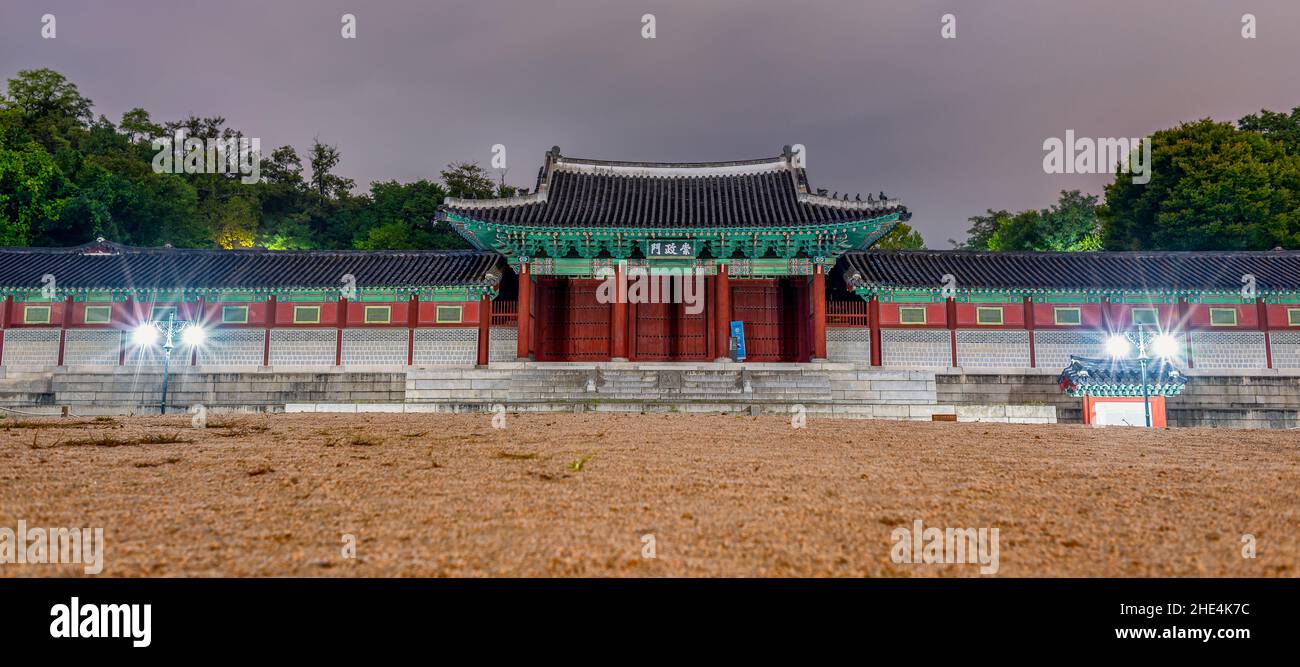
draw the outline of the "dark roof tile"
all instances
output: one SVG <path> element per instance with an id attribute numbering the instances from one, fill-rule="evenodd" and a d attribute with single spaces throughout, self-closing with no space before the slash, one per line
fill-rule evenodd
<path id="1" fill-rule="evenodd" d="M 44 274 L 53 275 L 59 288 L 175 289 L 180 288 L 317 288 L 340 287 L 343 275 L 352 273 L 359 287 L 420 287 L 496 285 L 504 271 L 500 256 L 492 252 L 464 251 L 316 251 L 218 250 L 125 247 L 103 241 L 72 248 L 0 248 L 0 287 L 40 288 Z"/>

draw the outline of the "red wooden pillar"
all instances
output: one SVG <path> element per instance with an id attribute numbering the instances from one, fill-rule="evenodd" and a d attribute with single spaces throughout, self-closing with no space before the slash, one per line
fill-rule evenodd
<path id="1" fill-rule="evenodd" d="M 706 337 L 706 359 L 715 359 L 720 356 L 716 350 L 717 338 L 716 328 L 717 324 L 716 319 L 716 278 L 709 274 L 705 279 L 705 293 L 706 321 L 705 325 Z M 635 348 L 635 338 L 632 338 L 633 346 Z"/>
<path id="2" fill-rule="evenodd" d="M 627 337 L 627 359 L 631 361 L 636 361 L 636 353 L 638 306 L 634 303 L 628 303 L 628 310 Z"/>
<path id="3" fill-rule="evenodd" d="M 958 367 L 958 351 L 956 331 L 957 327 L 957 313 L 956 302 L 954 298 L 947 298 L 946 305 L 945 318 L 950 335 L 951 357 L 951 367 Z"/>
<path id="4" fill-rule="evenodd" d="M 348 300 L 344 297 L 340 297 L 338 301 L 338 324 L 336 334 L 336 355 L 335 366 L 341 366 L 344 331 L 348 323 Z"/>
<path id="5" fill-rule="evenodd" d="M 407 365 L 412 367 L 414 360 L 414 342 L 416 329 L 419 319 L 419 304 L 420 302 L 418 294 L 411 294 L 408 304 L 407 326 L 408 330 L 408 348 Z"/>
<path id="6" fill-rule="evenodd" d="M 272 295 L 268 297 L 268 304 L 266 322 L 264 333 L 264 350 L 263 367 L 269 367 L 271 338 L 271 334 L 277 319 L 277 295 Z"/>
<path id="7" fill-rule="evenodd" d="M 64 366 L 66 334 L 68 324 L 71 319 L 73 307 L 73 296 L 66 296 L 63 305 L 63 311 L 60 323 L 60 333 L 57 357 L 57 366 Z"/>
<path id="8" fill-rule="evenodd" d="M 1178 304 L 1179 320 L 1184 331 L 1187 368 L 1194 368 L 1192 341 L 1189 311 L 1189 306 L 1186 297 L 1179 297 Z"/>
<path id="9" fill-rule="evenodd" d="M 486 366 L 489 362 L 489 351 L 492 310 L 492 300 L 487 293 L 480 296 L 477 350 L 477 365 Z"/>
<path id="10" fill-rule="evenodd" d="M 715 316 L 716 326 L 716 338 L 717 360 L 722 360 L 729 357 L 729 341 L 731 310 L 730 300 L 731 292 L 729 282 L 728 268 L 726 264 L 719 264 L 716 282 L 717 295 Z"/>
<path id="11" fill-rule="evenodd" d="M 0 364 L 3 364 L 3 357 L 4 339 L 6 331 L 11 325 L 11 317 L 13 300 L 12 296 L 7 296 L 4 300 L 3 305 L 0 309 Z"/>
<path id="12" fill-rule="evenodd" d="M 1264 344 L 1266 355 L 1266 367 L 1270 369 L 1273 368 L 1273 361 L 1271 351 L 1271 337 L 1269 328 L 1267 308 L 1265 301 L 1262 297 L 1257 297 L 1256 301 L 1257 317 L 1259 329 L 1264 333 Z"/>
<path id="13" fill-rule="evenodd" d="M 615 361 L 628 361 L 627 329 L 628 311 L 627 296 L 624 281 L 626 277 L 623 272 L 624 270 L 622 262 L 617 262 L 614 271 L 615 288 L 610 321 L 611 343 L 611 358 Z"/>
<path id="14" fill-rule="evenodd" d="M 1029 357 L 1030 368 L 1036 368 L 1035 329 L 1034 311 L 1032 302 L 1030 297 L 1023 297 L 1024 319 L 1026 329 L 1028 333 Z"/>
<path id="15" fill-rule="evenodd" d="M 870 345 L 870 364 L 877 367 L 882 366 L 883 353 L 882 348 L 882 332 L 880 324 L 880 312 L 878 298 L 874 295 L 868 298 L 868 318 Z"/>
<path id="16" fill-rule="evenodd" d="M 820 264 L 815 264 L 813 273 L 811 298 L 812 302 L 813 328 L 813 360 L 824 361 L 827 355 L 826 332 L 826 299 L 824 267 Z"/>
<path id="17" fill-rule="evenodd" d="M 206 324 L 206 300 L 204 296 L 199 296 L 196 303 L 197 313 L 191 313 L 190 320 L 194 325 L 201 326 Z M 191 355 L 189 365 L 192 367 L 197 366 L 197 360 L 198 346 L 191 346 Z"/>
<path id="18" fill-rule="evenodd" d="M 124 305 L 127 321 L 123 323 L 133 327 L 138 323 L 135 310 L 134 297 L 128 293 L 125 298 Z M 123 335 L 129 335 L 129 329 L 119 331 L 119 366 L 125 366 L 126 353 L 129 340 L 123 340 Z"/>
<path id="19" fill-rule="evenodd" d="M 531 331 L 531 320 L 532 284 L 530 269 L 528 262 L 521 262 L 519 267 L 517 313 L 517 359 L 522 360 L 527 360 L 529 356 L 529 335 Z"/>

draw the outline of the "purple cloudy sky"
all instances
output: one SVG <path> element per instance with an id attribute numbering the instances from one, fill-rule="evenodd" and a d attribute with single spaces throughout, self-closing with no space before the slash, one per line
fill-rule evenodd
<path id="1" fill-rule="evenodd" d="M 0 74 L 7 79 L 21 68 L 50 67 L 65 73 L 111 120 L 137 105 L 164 121 L 192 114 L 226 116 L 230 125 L 262 139 L 264 149 L 288 143 L 303 151 L 315 135 L 343 150 L 342 173 L 364 185 L 373 180 L 433 178 L 451 160 L 475 160 L 487 166 L 493 143 L 507 146 L 510 183 L 531 187 L 544 151 L 556 143 L 573 156 L 654 161 L 707 161 L 772 156 L 788 143 L 806 144 L 811 183 L 834 191 L 885 192 L 905 199 L 930 247 L 948 247 L 947 239 L 963 236 L 967 217 L 987 209 L 1044 207 L 1066 187 L 1099 193 L 1108 176 L 1043 174 L 1041 142 L 1073 128 L 1080 137 L 1138 136 L 1201 116 L 1230 121 L 1261 108 L 1284 110 L 1300 105 L 1300 1 L 1291 0 L 1093 0 L 1070 2 L 1031 0 L 463 0 L 312 0 L 186 1 L 8 0 L 0 5 Z M 1248 11 L 1258 18 L 1258 40 L 1241 38 L 1241 16 Z M 40 39 L 40 19 L 46 12 L 57 16 L 57 39 Z M 957 15 L 957 40 L 940 39 L 940 16 Z M 358 39 L 342 40 L 340 16 L 357 15 Z M 657 16 L 657 40 L 641 39 L 641 15 Z"/>

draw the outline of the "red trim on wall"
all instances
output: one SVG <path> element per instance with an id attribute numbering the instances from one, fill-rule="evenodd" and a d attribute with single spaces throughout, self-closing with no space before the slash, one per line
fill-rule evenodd
<path id="1" fill-rule="evenodd" d="M 489 353 L 491 310 L 491 301 L 487 293 L 480 296 L 478 319 L 477 365 L 486 366 L 489 362 Z"/>
<path id="2" fill-rule="evenodd" d="M 1194 368 L 1194 351 L 1192 345 L 1191 327 L 1189 320 L 1189 305 L 1185 297 L 1180 297 L 1177 305 L 1179 316 L 1179 321 L 1183 326 L 1185 341 L 1187 368 Z"/>
<path id="3" fill-rule="evenodd" d="M 418 321 L 419 306 L 420 302 L 418 294 L 412 294 L 409 301 L 407 318 L 408 328 L 408 353 L 407 366 L 413 365 L 414 353 L 414 339 L 415 331 Z"/>
<path id="4" fill-rule="evenodd" d="M 73 301 L 73 296 L 66 296 L 63 305 L 63 312 L 60 319 L 60 334 L 57 357 L 57 366 L 64 366 L 65 350 L 66 332 L 71 313 Z"/>
<path id="5" fill-rule="evenodd" d="M 3 307 L 0 307 L 0 362 L 3 362 L 3 355 L 5 331 L 9 328 L 13 302 L 12 295 L 4 298 Z"/>
<path id="6" fill-rule="evenodd" d="M 951 367 L 958 367 L 958 352 L 956 335 L 957 323 L 957 305 L 955 299 L 949 297 L 946 301 L 945 317 L 950 336 L 951 354 Z"/>
<path id="7" fill-rule="evenodd" d="M 271 333 L 277 320 L 278 298 L 276 295 L 271 295 L 268 299 L 268 303 L 266 323 L 264 331 L 264 352 L 263 367 L 269 367 L 269 361 L 271 337 Z"/>
<path id="8" fill-rule="evenodd" d="M 1030 297 L 1023 297 L 1024 326 L 1028 332 L 1029 360 L 1031 368 L 1036 368 L 1036 359 L 1035 338 L 1034 334 L 1036 322 L 1034 309 Z"/>
<path id="9" fill-rule="evenodd" d="M 1271 349 L 1271 338 L 1267 306 L 1262 298 L 1256 297 L 1256 309 L 1258 328 L 1264 333 L 1264 344 L 1266 356 L 1266 368 L 1273 369 L 1273 361 Z"/>
<path id="10" fill-rule="evenodd" d="M 336 358 L 335 365 L 341 367 L 343 338 L 343 331 L 347 326 L 349 318 L 349 301 L 344 297 L 340 297 L 338 301 L 339 319 L 336 337 Z"/>
<path id="11" fill-rule="evenodd" d="M 879 302 L 876 296 L 872 295 L 868 301 L 868 318 L 870 345 L 871 365 L 877 367 L 882 366 L 882 360 L 883 356 L 881 347 L 882 343 L 882 339 Z"/>

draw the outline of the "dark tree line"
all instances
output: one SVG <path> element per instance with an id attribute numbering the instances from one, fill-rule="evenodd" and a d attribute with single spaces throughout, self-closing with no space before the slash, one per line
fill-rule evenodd
<path id="1" fill-rule="evenodd" d="M 342 158 L 338 148 L 315 140 L 302 158 L 293 146 L 262 147 L 259 182 L 244 183 L 239 173 L 157 173 L 155 138 L 174 136 L 179 129 L 195 140 L 240 138 L 243 134 L 220 117 L 194 117 L 159 123 L 143 108 L 130 109 L 117 123 L 92 113 L 92 102 L 80 93 L 77 86 L 53 70 L 21 70 L 0 95 L 0 246 L 64 246 L 84 243 L 100 236 L 129 245 L 227 248 L 259 246 L 277 249 L 399 249 L 467 247 L 465 242 L 445 226 L 432 226 L 433 213 L 447 195 L 482 198 L 511 193 L 510 187 L 497 184 L 483 168 L 473 163 L 450 164 L 435 180 L 373 182 L 367 192 L 357 194 L 354 181 L 336 174 Z"/>

